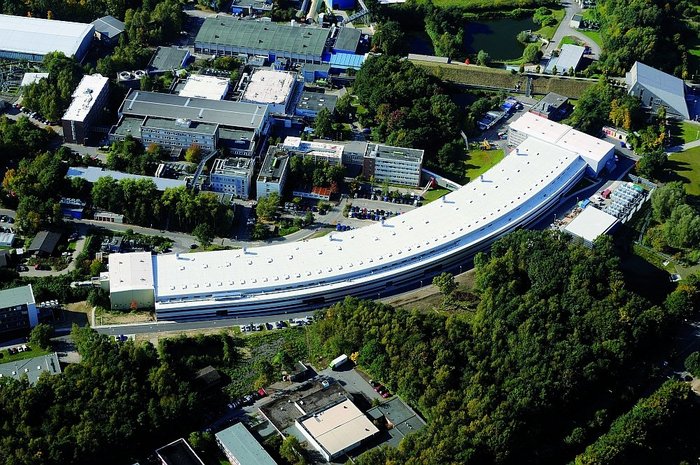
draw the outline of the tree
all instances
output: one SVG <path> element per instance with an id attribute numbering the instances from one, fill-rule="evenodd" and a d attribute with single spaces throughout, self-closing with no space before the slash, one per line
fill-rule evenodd
<path id="1" fill-rule="evenodd" d="M 685 203 L 686 199 L 686 195 L 684 187 L 680 181 L 676 181 L 664 185 L 657 188 L 652 195 L 651 199 L 651 203 L 654 219 L 658 222 L 663 222 L 670 217 L 674 209 L 680 205 Z"/>
<path id="2" fill-rule="evenodd" d="M 688 248 L 700 244 L 700 217 L 693 207 L 687 204 L 681 204 L 674 207 L 668 220 L 664 225 L 664 236 L 668 244 L 673 247 L 680 248 Z"/>
<path id="3" fill-rule="evenodd" d="M 192 234 L 195 236 L 202 246 L 209 246 L 214 238 L 214 232 L 212 226 L 207 223 L 200 223 L 193 229 Z"/>
<path id="4" fill-rule="evenodd" d="M 648 153 L 639 158 L 636 163 L 636 170 L 640 176 L 650 179 L 656 179 L 661 175 L 663 167 L 666 164 L 667 158 L 666 154 L 662 150 L 658 150 Z"/>
<path id="5" fill-rule="evenodd" d="M 307 211 L 304 218 L 304 222 L 305 226 L 309 226 L 313 224 L 315 220 L 315 217 L 311 211 Z"/>
<path id="6" fill-rule="evenodd" d="M 382 52 L 388 55 L 402 55 L 406 45 L 406 38 L 401 26 L 398 22 L 390 20 L 378 25 L 378 29 L 373 38 L 376 45 L 378 45 Z"/>
<path id="7" fill-rule="evenodd" d="M 187 149 L 185 153 L 185 161 L 196 164 L 200 163 L 202 152 L 201 147 L 197 144 L 191 144 Z"/>
<path id="8" fill-rule="evenodd" d="M 269 220 L 273 219 L 277 214 L 278 209 L 280 205 L 280 196 L 277 192 L 273 192 L 266 196 L 259 199 L 256 208 L 256 212 L 258 216 L 262 219 Z"/>
<path id="9" fill-rule="evenodd" d="M 449 301 L 457 287 L 454 277 L 451 273 L 444 272 L 439 275 L 434 277 L 432 283 L 434 285 L 438 288 L 443 297 L 445 304 Z"/>
<path id="10" fill-rule="evenodd" d="M 483 66 L 488 66 L 490 63 L 491 59 L 489 54 L 483 50 L 479 50 L 476 60 L 478 65 Z"/>
<path id="11" fill-rule="evenodd" d="M 322 138 L 327 137 L 332 134 L 333 128 L 333 118 L 331 113 L 328 109 L 324 107 L 318 113 L 315 119 L 314 126 L 314 132 L 316 136 Z"/>
<path id="12" fill-rule="evenodd" d="M 279 452 L 281 457 L 291 464 L 298 465 L 303 465 L 307 463 L 303 451 L 304 450 L 296 436 L 292 435 L 289 435 L 283 439 Z"/>
<path id="13" fill-rule="evenodd" d="M 525 62 L 530 63 L 539 63 L 542 56 L 542 53 L 538 44 L 530 44 L 525 47 L 523 54 L 523 58 Z"/>
<path id="14" fill-rule="evenodd" d="M 700 352 L 697 351 L 690 354 L 685 360 L 684 365 L 685 369 L 691 373 L 695 377 L 700 378 Z"/>
<path id="15" fill-rule="evenodd" d="M 51 339 L 54 334 L 54 329 L 51 325 L 44 323 L 40 323 L 32 329 L 30 333 L 29 340 L 30 344 L 38 347 L 44 350 L 49 350 L 51 347 Z"/>

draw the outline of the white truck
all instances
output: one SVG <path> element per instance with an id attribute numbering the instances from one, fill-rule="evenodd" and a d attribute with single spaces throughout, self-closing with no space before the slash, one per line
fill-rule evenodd
<path id="1" fill-rule="evenodd" d="M 330 362 L 329 367 L 333 370 L 337 369 L 339 367 L 348 361 L 348 359 L 349 359 L 347 355 L 344 354 L 339 356 Z"/>

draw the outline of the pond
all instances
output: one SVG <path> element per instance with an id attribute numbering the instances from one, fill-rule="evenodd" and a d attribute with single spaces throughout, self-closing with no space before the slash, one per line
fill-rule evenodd
<path id="1" fill-rule="evenodd" d="M 468 54 L 476 54 L 480 50 L 485 50 L 493 60 L 512 60 L 521 57 L 525 46 L 517 41 L 516 37 L 519 32 L 526 30 L 537 30 L 538 26 L 533 22 L 531 16 L 518 19 L 508 18 L 466 23 L 464 30 L 464 45 Z"/>
<path id="2" fill-rule="evenodd" d="M 427 33 L 423 31 L 413 31 L 407 34 L 408 49 L 410 53 L 428 55 L 433 55 L 435 54 L 433 45 L 431 40 Z"/>

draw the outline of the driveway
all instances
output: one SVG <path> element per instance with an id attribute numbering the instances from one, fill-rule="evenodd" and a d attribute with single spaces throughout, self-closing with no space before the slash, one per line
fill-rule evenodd
<path id="1" fill-rule="evenodd" d="M 561 4 L 565 9 L 566 13 L 564 18 L 560 24 L 553 38 L 544 50 L 544 55 L 551 57 L 552 51 L 556 49 L 563 38 L 567 36 L 572 36 L 576 37 L 590 46 L 591 50 L 590 57 L 596 60 L 600 58 L 601 50 L 600 46 L 588 37 L 577 30 L 570 27 L 569 23 L 575 14 L 580 13 L 583 9 L 573 0 L 566 1 L 562 1 Z"/>

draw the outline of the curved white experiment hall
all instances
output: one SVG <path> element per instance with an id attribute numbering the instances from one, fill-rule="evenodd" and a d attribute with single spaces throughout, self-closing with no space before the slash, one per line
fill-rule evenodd
<path id="1" fill-rule="evenodd" d="M 298 312 L 329 305 L 348 295 L 371 298 L 384 297 L 430 282 L 432 277 L 442 272 L 461 269 L 475 253 L 486 248 L 500 236 L 517 228 L 527 226 L 557 204 L 560 198 L 580 180 L 589 165 L 574 152 L 534 138 L 528 138 L 493 168 L 464 187 L 418 209 L 363 228 L 344 232 L 334 232 L 324 237 L 300 242 L 235 250 L 151 256 L 147 253 L 112 254 L 109 261 L 110 294 L 113 308 L 154 306 L 159 320 L 188 320 Z"/>

